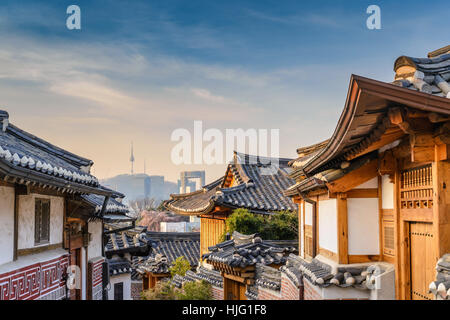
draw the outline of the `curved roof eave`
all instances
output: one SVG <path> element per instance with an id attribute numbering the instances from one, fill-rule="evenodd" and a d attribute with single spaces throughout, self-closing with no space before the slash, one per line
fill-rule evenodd
<path id="1" fill-rule="evenodd" d="M 414 91 L 391 84 L 355 75 L 351 75 L 350 84 L 344 109 L 333 134 L 328 143 L 323 149 L 304 165 L 303 170 L 306 174 L 314 174 L 315 170 L 339 154 L 341 141 L 343 141 L 353 121 L 355 114 L 366 106 L 359 104 L 359 97 L 362 92 L 368 93 L 387 100 L 425 111 L 434 112 L 450 115 L 450 103 L 449 99 L 432 95 L 422 92 Z"/>

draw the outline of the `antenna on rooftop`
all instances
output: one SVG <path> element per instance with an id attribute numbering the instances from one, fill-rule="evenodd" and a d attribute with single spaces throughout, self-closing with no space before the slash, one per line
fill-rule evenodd
<path id="1" fill-rule="evenodd" d="M 131 175 L 135 174 L 134 173 L 133 170 L 134 172 L 133 168 L 134 170 L 134 162 L 135 160 L 133 152 L 133 142 L 131 142 L 131 154 L 130 158 L 131 166 Z"/>

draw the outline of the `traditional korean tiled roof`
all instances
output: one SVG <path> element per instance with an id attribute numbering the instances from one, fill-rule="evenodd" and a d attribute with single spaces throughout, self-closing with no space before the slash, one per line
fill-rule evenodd
<path id="1" fill-rule="evenodd" d="M 171 280 L 171 282 L 175 287 L 180 288 L 181 288 L 184 282 L 187 281 L 185 277 L 181 276 L 182 275 L 175 274 Z"/>
<path id="2" fill-rule="evenodd" d="M 285 265 L 280 267 L 280 271 L 281 271 L 298 287 L 302 286 L 302 281 L 303 275 L 301 271 L 300 270 L 300 263 L 298 260 L 298 256 L 296 255 L 290 254 L 287 259 L 287 261 Z"/>
<path id="3" fill-rule="evenodd" d="M 128 273 L 131 273 L 132 270 L 130 261 L 124 258 L 120 258 L 116 257 L 111 259 L 107 259 L 107 260 L 109 267 L 109 271 L 110 275 L 116 275 Z"/>
<path id="4" fill-rule="evenodd" d="M 222 177 L 205 186 L 200 190 L 193 192 L 184 194 L 176 195 L 175 194 L 171 195 L 171 200 L 166 201 L 165 204 L 166 208 L 179 214 L 192 215 L 200 214 L 208 212 L 214 207 L 214 202 L 213 200 L 216 193 L 223 181 L 223 177 Z"/>
<path id="5" fill-rule="evenodd" d="M 133 255 L 148 255 L 151 247 L 147 238 L 145 232 L 138 233 L 137 231 L 132 229 L 127 230 L 110 232 L 104 234 L 107 238 L 107 242 L 105 246 L 105 254 L 109 257 L 115 254 L 125 253 L 129 253 Z"/>
<path id="6" fill-rule="evenodd" d="M 97 178 L 89 173 L 90 168 L 93 163 L 92 161 L 81 157 L 53 145 L 31 134 L 20 129 L 9 122 L 9 114 L 5 111 L 0 111 L 0 139 L 0 171 L 4 176 L 16 177 L 25 181 L 61 188 L 63 190 L 69 190 L 88 193 L 89 191 L 104 195 L 113 193 L 109 190 L 100 186 Z"/>
<path id="7" fill-rule="evenodd" d="M 203 260 L 222 263 L 232 267 L 239 267 L 243 268 L 249 266 L 259 263 L 263 265 L 280 265 L 286 263 L 287 255 L 290 253 L 296 252 L 298 243 L 296 240 L 286 240 L 278 241 L 274 240 L 270 241 L 264 241 L 255 235 L 246 236 L 235 231 L 233 234 L 233 239 L 218 244 L 212 247 L 209 247 L 210 252 L 203 255 Z"/>
<path id="8" fill-rule="evenodd" d="M 450 254 L 446 254 L 437 262 L 436 267 L 437 273 L 436 280 L 431 283 L 429 287 L 429 292 L 433 294 L 440 300 L 450 300 Z"/>
<path id="9" fill-rule="evenodd" d="M 130 207 L 122 203 L 111 197 L 108 201 L 105 213 L 108 214 L 122 214 L 122 216 L 126 216 L 126 214 L 130 212 Z M 101 195 L 91 194 L 80 195 L 87 203 L 94 207 L 95 213 L 99 213 L 101 211 L 105 198 L 105 197 Z"/>
<path id="10" fill-rule="evenodd" d="M 147 237 L 152 243 L 153 251 L 152 249 L 152 254 L 160 254 L 167 258 L 168 263 L 171 264 L 179 257 L 184 256 L 189 262 L 192 267 L 197 267 L 200 254 L 200 232 L 161 232 L 147 231 Z"/>
<path id="11" fill-rule="evenodd" d="M 395 61 L 394 70 L 396 73 L 394 84 L 411 89 L 443 97 L 450 98 L 450 87 L 449 83 L 450 79 L 450 45 L 428 54 L 428 58 L 417 58 L 406 56 L 401 56 Z"/>
<path id="12" fill-rule="evenodd" d="M 258 263 L 256 265 L 255 284 L 261 287 L 276 291 L 279 291 L 281 287 L 281 274 L 280 270 L 264 265 Z"/>
<path id="13" fill-rule="evenodd" d="M 320 287 L 328 287 L 332 285 L 344 288 L 349 287 L 354 287 L 363 289 L 367 289 L 369 288 L 365 285 L 367 276 L 369 276 L 374 270 L 374 266 L 361 266 L 355 267 L 351 266 L 345 267 L 338 267 L 336 272 L 333 273 L 332 267 L 327 264 L 322 262 L 315 258 L 309 262 L 300 257 L 293 257 L 289 260 L 293 262 L 293 264 L 288 265 L 292 272 L 294 268 L 301 272 L 302 276 L 307 278 L 311 283 Z M 296 263 L 293 259 L 297 259 Z"/>
<path id="14" fill-rule="evenodd" d="M 299 181 L 282 192 L 287 196 L 291 196 L 297 194 L 299 191 L 304 192 L 317 188 L 324 187 L 326 183 L 330 183 L 355 170 L 366 164 L 372 160 L 377 156 L 377 152 L 373 152 L 355 160 L 347 163 L 349 164 L 344 168 L 335 168 L 329 169 L 319 172 L 312 176 Z"/>
<path id="15" fill-rule="evenodd" d="M 131 279 L 134 281 L 141 281 L 142 279 L 142 273 L 138 270 L 141 265 L 148 259 L 148 255 L 147 257 L 139 256 L 132 256 L 131 259 L 131 269 L 132 267 L 131 275 Z"/>
<path id="16" fill-rule="evenodd" d="M 190 273 L 187 275 L 194 279 L 199 280 L 204 280 L 208 282 L 212 285 L 218 287 L 223 287 L 223 277 L 222 277 L 220 272 L 216 270 L 212 269 L 209 269 L 202 266 L 199 266 L 196 271 L 197 272 L 193 272 L 187 271 Z"/>
<path id="17" fill-rule="evenodd" d="M 354 75 L 351 76 L 346 103 L 335 130 L 328 142 L 325 141 L 316 145 L 299 149 L 300 152 L 305 151 L 296 160 L 290 163 L 293 169 L 290 177 L 296 179 L 298 184 L 309 187 L 320 187 L 321 183 L 314 179 L 315 174 L 331 169 L 342 169 L 341 165 L 346 165 L 346 161 L 370 152 L 368 147 L 385 136 L 386 146 L 404 137 L 406 133 L 398 127 L 392 124 L 388 116 L 389 110 L 394 107 L 410 108 L 447 117 L 450 113 L 449 86 L 450 76 L 450 45 L 430 53 L 427 58 L 414 58 L 406 56 L 399 57 L 395 62 L 394 69 L 396 73 L 394 83 L 387 83 Z M 295 195 L 301 188 L 297 185 L 290 187 L 286 194 Z M 306 177 L 310 180 L 302 182 Z"/>
<path id="18" fill-rule="evenodd" d="M 216 287 L 223 287 L 223 278 L 218 270 L 211 270 L 206 268 L 202 266 L 199 266 L 196 271 L 188 270 L 184 276 L 176 275 L 173 277 L 172 282 L 176 287 L 181 288 L 184 283 L 186 282 L 201 281 L 205 281 Z"/>
<path id="19" fill-rule="evenodd" d="M 193 268 L 197 267 L 200 253 L 200 233 L 196 232 L 161 232 L 147 231 L 146 236 L 152 245 L 152 251 L 150 255 L 144 259 L 137 262 L 135 267 L 137 272 L 141 273 L 149 272 L 161 274 L 168 274 L 170 268 L 178 257 L 185 257 Z"/>
<path id="20" fill-rule="evenodd" d="M 233 179 L 236 182 L 230 187 L 225 186 L 225 179 L 221 178 L 209 185 L 204 187 L 203 190 L 192 193 L 180 195 L 172 195 L 172 199 L 166 202 L 166 207 L 170 210 L 183 214 L 202 214 L 210 212 L 216 205 L 232 208 L 245 208 L 255 213 L 264 213 L 269 214 L 278 211 L 296 211 L 297 208 L 290 198 L 283 195 L 282 191 L 294 183 L 294 180 L 288 176 L 291 170 L 288 165 L 289 159 L 279 159 L 259 157 L 239 153 L 235 153 L 233 162 L 228 165 L 226 176 L 232 175 Z"/>
<path id="21" fill-rule="evenodd" d="M 303 164 L 304 164 L 311 158 L 321 151 L 329 142 L 329 139 L 325 140 L 316 144 L 304 147 L 301 147 L 297 149 L 298 158 L 292 160 L 287 164 L 295 169 L 296 168 L 301 168 Z M 293 171 L 290 175 L 291 178 L 296 178 L 295 171 L 294 169 Z"/>
<path id="22" fill-rule="evenodd" d="M 168 261 L 167 257 L 164 256 L 160 254 L 154 254 L 156 255 L 151 255 L 145 262 L 141 263 L 138 267 L 138 272 L 142 273 L 147 272 L 149 272 L 157 274 L 169 274 L 170 272 L 170 267 L 172 266 Z"/>
<path id="23" fill-rule="evenodd" d="M 247 285 L 246 288 L 245 296 L 246 296 L 248 300 L 257 300 L 258 298 L 258 286 L 256 285 Z"/>

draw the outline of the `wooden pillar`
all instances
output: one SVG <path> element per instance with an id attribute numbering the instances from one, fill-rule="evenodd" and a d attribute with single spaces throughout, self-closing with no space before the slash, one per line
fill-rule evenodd
<path id="1" fill-rule="evenodd" d="M 348 220 L 347 201 L 347 197 L 345 193 L 339 193 L 336 200 L 337 202 L 337 218 L 338 250 L 338 262 L 341 264 L 348 264 Z"/>
<path id="2" fill-rule="evenodd" d="M 450 162 L 448 161 L 437 161 L 433 162 L 432 167 L 433 191 L 433 224 L 435 243 L 435 249 L 436 261 L 444 254 L 450 252 Z M 438 145 L 435 149 L 436 154 L 436 158 L 438 158 Z"/>
<path id="3" fill-rule="evenodd" d="M 378 218 L 379 224 L 379 261 L 383 261 L 384 257 L 383 246 L 383 216 L 382 195 L 382 176 L 378 175 L 377 179 L 378 187 L 378 198 L 379 220 Z"/>
<path id="4" fill-rule="evenodd" d="M 303 242 L 303 258 L 307 257 L 306 256 L 306 243 L 305 228 L 305 224 L 306 206 L 306 201 L 302 201 L 302 231 L 301 238 Z M 300 211 L 299 209 L 299 213 L 300 215 Z M 301 248 L 301 247 L 302 246 L 298 247 Z M 300 240 L 300 237 L 299 238 Z"/>
<path id="5" fill-rule="evenodd" d="M 17 185 L 13 187 L 15 191 L 14 198 L 14 217 L 13 244 L 13 261 L 16 261 L 18 257 L 18 238 L 19 208 L 19 194 Z"/>

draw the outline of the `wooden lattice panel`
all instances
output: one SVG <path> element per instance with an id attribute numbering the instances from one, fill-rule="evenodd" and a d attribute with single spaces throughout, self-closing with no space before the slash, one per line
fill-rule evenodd
<path id="1" fill-rule="evenodd" d="M 305 255 L 308 257 L 313 258 L 314 249 L 313 236 L 312 226 L 308 225 L 305 225 Z"/>
<path id="2" fill-rule="evenodd" d="M 430 165 L 425 166 L 404 171 L 401 174 L 401 182 L 400 191 L 401 209 L 414 209 L 418 208 L 431 209 L 433 205 L 432 169 Z"/>
<path id="3" fill-rule="evenodd" d="M 383 254 L 393 256 L 395 255 L 395 239 L 394 226 L 394 222 L 392 221 L 383 220 L 382 225 L 383 223 L 383 231 L 382 229 L 383 237 Z"/>

